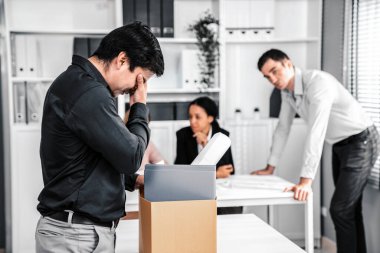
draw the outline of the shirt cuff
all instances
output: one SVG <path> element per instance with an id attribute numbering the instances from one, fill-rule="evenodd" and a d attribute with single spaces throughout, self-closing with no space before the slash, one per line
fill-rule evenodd
<path id="1" fill-rule="evenodd" d="M 130 112 L 130 117 L 142 117 L 148 120 L 148 109 L 146 105 L 142 103 L 138 103 L 138 102 L 132 105 Z"/>
<path id="2" fill-rule="evenodd" d="M 315 159 L 309 159 L 305 161 L 301 171 L 301 175 L 299 176 L 306 178 L 314 179 L 315 175 L 319 165 L 319 161 Z"/>
<path id="3" fill-rule="evenodd" d="M 275 156 L 273 155 L 271 155 L 270 158 L 269 158 L 267 163 L 272 166 L 276 167 L 278 164 L 279 159 Z"/>
<path id="4" fill-rule="evenodd" d="M 135 186 L 136 180 L 138 176 L 138 174 L 133 174 L 129 175 L 125 175 L 125 190 L 129 191 L 131 192 L 135 190 Z"/>

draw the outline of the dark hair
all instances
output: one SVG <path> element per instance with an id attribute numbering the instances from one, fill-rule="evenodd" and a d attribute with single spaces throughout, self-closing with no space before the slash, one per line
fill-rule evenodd
<path id="1" fill-rule="evenodd" d="M 267 51 L 259 58 L 257 65 L 259 70 L 261 71 L 262 68 L 265 63 L 270 59 L 274 60 L 275 61 L 282 61 L 286 59 L 288 60 L 290 59 L 287 54 L 286 55 L 283 51 L 276 49 L 271 49 Z"/>
<path id="2" fill-rule="evenodd" d="M 160 46 L 155 36 L 153 35 L 148 26 L 141 24 L 141 22 L 133 22 L 135 23 L 128 24 L 113 30 L 103 38 L 99 46 L 92 56 L 96 56 L 108 65 L 114 58 L 118 56 L 120 52 L 125 52 L 129 60 L 130 70 L 133 71 L 137 67 L 146 68 L 158 76 L 161 76 L 164 72 L 164 61 Z"/>
<path id="3" fill-rule="evenodd" d="M 212 123 L 210 124 L 216 129 L 220 129 L 220 127 L 216 119 L 218 116 L 218 107 L 216 103 L 210 98 L 206 96 L 202 97 L 197 98 L 191 102 L 190 103 L 188 106 L 188 113 L 191 105 L 195 105 L 199 106 L 204 109 L 207 115 L 210 116 L 214 117 L 214 119 Z"/>

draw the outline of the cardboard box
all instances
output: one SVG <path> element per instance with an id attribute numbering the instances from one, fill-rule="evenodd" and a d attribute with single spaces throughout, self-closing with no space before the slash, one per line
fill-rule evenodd
<path id="1" fill-rule="evenodd" d="M 216 200 L 202 200 L 180 201 L 150 202 L 144 199 L 143 193 L 140 193 L 139 204 L 139 253 L 216 253 L 217 249 L 216 236 L 217 209 Z"/>

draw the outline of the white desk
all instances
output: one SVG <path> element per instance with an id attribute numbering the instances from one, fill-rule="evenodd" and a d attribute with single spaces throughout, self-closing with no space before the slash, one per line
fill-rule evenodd
<path id="1" fill-rule="evenodd" d="M 239 175 L 224 179 L 218 179 L 216 192 L 217 198 L 217 203 L 218 207 L 242 206 L 246 206 L 269 205 L 269 222 L 272 226 L 273 218 L 273 210 L 272 205 L 291 204 L 303 204 L 305 208 L 305 241 L 306 251 L 309 253 L 314 253 L 313 217 L 313 199 L 311 194 L 306 202 L 297 201 L 293 199 L 293 192 L 283 192 L 283 189 L 287 186 L 294 184 L 276 176 L 262 176 Z M 127 212 L 130 211 L 138 211 L 138 195 L 137 191 L 132 193 L 128 193 L 126 207 Z"/>
<path id="2" fill-rule="evenodd" d="M 220 253 L 232 253 L 230 252 L 241 253 L 262 252 L 269 253 L 306 253 L 302 249 L 292 242 L 266 223 L 254 215 L 252 214 L 245 214 L 241 215 L 225 215 L 217 217 L 217 252 Z M 127 220 L 125 221 L 121 221 L 116 231 L 117 235 L 116 248 L 116 253 L 138 253 L 138 220 Z"/>

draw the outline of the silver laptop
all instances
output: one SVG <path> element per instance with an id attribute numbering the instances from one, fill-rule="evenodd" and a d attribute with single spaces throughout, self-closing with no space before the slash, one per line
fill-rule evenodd
<path id="1" fill-rule="evenodd" d="M 211 200 L 216 198 L 216 170 L 215 165 L 162 165 L 150 164 L 145 166 L 144 179 L 144 193 L 145 199 L 152 202 L 163 201 L 197 200 Z"/>

